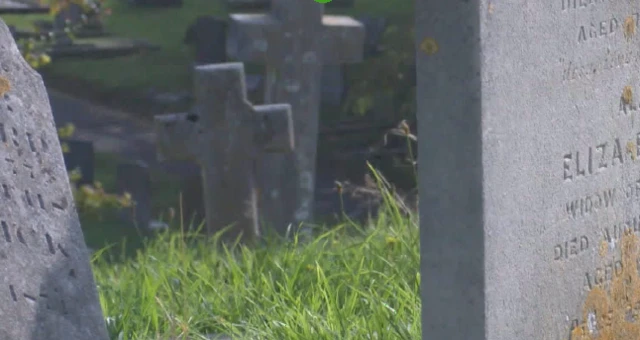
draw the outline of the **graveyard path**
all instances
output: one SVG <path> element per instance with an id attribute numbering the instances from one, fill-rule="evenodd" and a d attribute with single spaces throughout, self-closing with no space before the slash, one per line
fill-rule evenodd
<path id="1" fill-rule="evenodd" d="M 72 123 L 75 127 L 74 138 L 93 142 L 95 151 L 114 154 L 126 161 L 143 161 L 153 169 L 159 169 L 180 177 L 197 175 L 199 170 L 195 165 L 188 162 L 170 161 L 172 162 L 157 162 L 153 130 L 151 122 L 135 119 L 134 115 L 103 107 L 82 99 L 73 97 L 54 90 L 48 89 L 53 115 L 57 126 L 61 127 L 68 123 Z M 340 177 L 338 169 L 329 162 L 318 162 L 316 190 L 316 216 L 329 216 L 340 212 L 342 204 L 334 189 L 336 177 Z M 362 215 L 369 204 L 371 197 L 365 193 L 364 197 L 353 197 L 345 194 L 344 201 L 344 209 L 352 215 Z"/>

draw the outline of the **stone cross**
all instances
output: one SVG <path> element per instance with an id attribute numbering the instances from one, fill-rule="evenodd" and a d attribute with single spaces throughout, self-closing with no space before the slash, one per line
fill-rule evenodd
<path id="1" fill-rule="evenodd" d="M 84 340 L 88 339 L 107 340 L 108 336 L 84 239 L 75 206 L 46 90 L 41 77 L 24 61 L 5 23 L 0 19 L 0 262 L 0 317 L 0 339 Z"/>
<path id="2" fill-rule="evenodd" d="M 265 103 L 291 103 L 296 139 L 296 151 L 286 155 L 269 155 L 263 158 L 264 172 L 264 193 L 263 197 L 265 210 L 280 231 L 290 223 L 306 221 L 312 217 L 315 184 L 316 154 L 318 135 L 321 73 L 323 64 L 355 63 L 362 59 L 365 32 L 361 23 L 349 17 L 323 15 L 324 5 L 312 1 L 290 0 L 272 0 L 270 14 L 230 14 L 229 37 L 227 41 L 227 52 L 230 57 L 246 62 L 260 62 L 266 65 Z"/>
<path id="3" fill-rule="evenodd" d="M 417 104 L 419 159 L 428 162 L 419 168 L 422 319 L 423 339 L 485 340 L 542 339 L 562 340 L 637 339 L 640 333 L 640 144 L 640 97 L 639 2 L 562 0 L 541 2 L 524 0 L 505 2 L 485 0 L 469 1 L 416 0 Z"/>
<path id="4" fill-rule="evenodd" d="M 195 91 L 196 105 L 193 113 L 161 115 L 155 117 L 158 149 L 162 159 L 192 160 L 200 164 L 202 172 L 207 230 L 212 232 L 235 223 L 233 233 L 243 232 L 245 236 L 253 237 L 260 236 L 258 208 L 258 194 L 255 179 L 257 170 L 256 157 L 263 152 L 285 152 L 293 150 L 294 140 L 290 104 L 278 104 L 253 106 L 247 101 L 243 65 L 239 63 L 226 63 L 195 67 Z"/>

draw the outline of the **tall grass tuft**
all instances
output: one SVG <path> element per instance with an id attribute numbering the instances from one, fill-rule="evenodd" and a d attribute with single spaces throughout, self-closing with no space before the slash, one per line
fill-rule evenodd
<path id="1" fill-rule="evenodd" d="M 328 339 L 420 339 L 419 258 L 419 237 L 415 215 L 402 208 L 393 192 L 380 175 L 373 171 L 385 201 L 377 217 L 365 226 L 345 218 L 345 222 L 306 241 L 296 233 L 288 240 L 270 238 L 260 246 L 225 245 L 218 241 L 220 236 L 207 237 L 194 233 L 168 231 L 151 240 L 134 257 L 120 261 L 112 261 L 111 252 L 102 251 L 94 254 L 93 263 L 102 305 L 112 339 L 206 339 L 214 334 L 225 334 L 234 339 Z"/>

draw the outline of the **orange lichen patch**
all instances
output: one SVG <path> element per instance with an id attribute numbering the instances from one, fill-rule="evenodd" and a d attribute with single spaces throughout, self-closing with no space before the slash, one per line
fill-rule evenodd
<path id="1" fill-rule="evenodd" d="M 632 141 L 629 141 L 626 146 L 627 151 L 630 155 L 631 159 L 635 161 L 637 158 L 637 148 L 636 144 Z"/>
<path id="2" fill-rule="evenodd" d="M 439 48 L 439 47 L 435 39 L 431 38 L 425 38 L 420 45 L 420 49 L 428 55 L 432 55 L 438 52 Z"/>
<path id="3" fill-rule="evenodd" d="M 606 240 L 602 240 L 599 247 L 599 254 L 601 257 L 605 257 L 607 253 L 608 247 L 608 242 L 607 244 Z"/>
<path id="4" fill-rule="evenodd" d="M 635 35 L 636 31 L 636 24 L 634 19 L 633 16 L 630 16 L 625 19 L 623 26 L 624 32 L 624 36 L 628 39 Z"/>
<path id="5" fill-rule="evenodd" d="M 608 287 L 601 285 L 597 286 L 588 293 L 583 306 L 582 317 L 583 322 L 572 330 L 570 340 L 637 340 L 640 336 L 640 277 L 638 273 L 637 261 L 640 254 L 638 237 L 632 233 L 626 231 L 620 241 L 620 251 L 622 266 L 621 274 L 613 277 Z"/>
<path id="6" fill-rule="evenodd" d="M 2 76 L 0 76 L 0 96 L 2 96 L 11 90 L 11 86 L 10 82 L 6 77 Z"/>
<path id="7" fill-rule="evenodd" d="M 622 101 L 626 104 L 631 104 L 633 99 L 633 92 L 631 86 L 625 86 L 622 93 Z"/>

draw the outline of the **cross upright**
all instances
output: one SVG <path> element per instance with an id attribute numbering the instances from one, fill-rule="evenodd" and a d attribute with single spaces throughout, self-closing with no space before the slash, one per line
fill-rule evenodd
<path id="1" fill-rule="evenodd" d="M 236 236 L 241 232 L 247 237 L 256 237 L 260 236 L 256 180 L 256 157 L 262 152 L 287 152 L 293 150 L 294 141 L 290 104 L 277 104 L 254 106 L 247 100 L 243 65 L 239 63 L 226 63 L 195 67 L 195 107 L 192 113 L 156 115 L 155 123 L 159 159 L 193 160 L 201 166 L 207 230 L 212 233 L 233 224 L 229 235 Z"/>
<path id="2" fill-rule="evenodd" d="M 324 6 L 311 0 L 272 0 L 269 14 L 231 14 L 227 42 L 227 52 L 230 57 L 246 62 L 256 62 L 266 64 L 265 103 L 290 103 L 292 108 L 296 142 L 296 148 L 293 153 L 286 155 L 267 155 L 262 161 L 264 168 L 264 193 L 262 200 L 271 221 L 276 221 L 276 228 L 282 228 L 291 223 L 306 221 L 312 217 L 315 184 L 316 154 L 318 136 L 321 72 L 323 64 L 355 63 L 362 60 L 365 28 L 357 20 L 344 16 L 324 15 Z"/>

